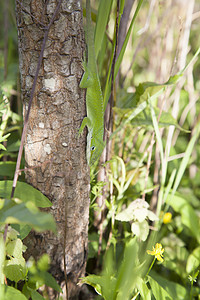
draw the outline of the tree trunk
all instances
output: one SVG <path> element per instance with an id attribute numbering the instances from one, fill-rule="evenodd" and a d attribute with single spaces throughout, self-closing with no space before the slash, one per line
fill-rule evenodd
<path id="1" fill-rule="evenodd" d="M 84 41 L 81 6 L 80 0 L 63 1 L 50 29 L 37 82 L 29 119 L 29 123 L 25 143 L 25 159 L 27 168 L 26 175 L 27 182 L 37 188 L 51 200 L 53 204 L 50 210 L 57 223 L 57 235 L 50 232 L 40 233 L 32 232 L 25 241 L 28 246 L 27 253 L 37 259 L 44 253 L 48 253 L 51 259 L 51 272 L 65 292 L 65 268 L 67 276 L 68 295 L 69 299 L 78 299 L 79 290 L 77 286 L 78 278 L 84 275 L 87 255 L 87 239 L 89 208 L 89 169 L 86 163 L 85 152 L 85 137 L 77 138 L 78 129 L 85 114 L 85 91 L 79 88 L 79 84 L 82 74 L 82 69 L 81 65 L 84 47 Z M 19 45 L 19 62 L 21 77 L 21 88 L 24 105 L 24 116 L 27 112 L 28 103 L 42 45 L 45 28 L 49 23 L 59 1 L 53 0 L 46 1 L 40 0 L 16 0 L 16 10 Z M 49 299 L 55 299 L 55 293 L 49 289 Z"/>

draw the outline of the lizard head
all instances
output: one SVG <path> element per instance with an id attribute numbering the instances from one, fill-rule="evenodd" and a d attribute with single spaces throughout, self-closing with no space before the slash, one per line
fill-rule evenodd
<path id="1" fill-rule="evenodd" d="M 102 140 L 102 136 L 97 134 L 93 135 L 90 133 L 88 133 L 87 140 L 87 161 L 89 165 L 90 166 L 91 166 L 99 159 L 104 147 L 103 144 Z"/>

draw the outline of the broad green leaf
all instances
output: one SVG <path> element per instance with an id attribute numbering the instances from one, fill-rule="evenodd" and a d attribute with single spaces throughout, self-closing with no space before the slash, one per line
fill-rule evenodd
<path id="1" fill-rule="evenodd" d="M 17 282 L 21 280 L 24 280 L 26 276 L 27 270 L 25 261 L 23 257 L 21 255 L 21 258 L 10 258 L 10 259 L 5 261 L 4 266 L 4 273 L 5 275 L 9 280 Z"/>
<path id="2" fill-rule="evenodd" d="M 41 212 L 35 207 L 34 207 L 33 203 L 30 203 L 32 207 L 27 208 L 26 204 L 24 203 L 16 204 L 14 201 L 10 200 L 5 200 L 4 206 L 1 210 L 0 219 L 0 223 L 5 224 L 9 223 L 10 224 L 27 224 L 34 228 L 34 229 L 38 231 L 45 230 L 51 230 L 55 232 L 56 228 L 56 225 L 54 220 L 52 216 L 49 214 Z"/>
<path id="3" fill-rule="evenodd" d="M 151 289 L 156 300 L 173 300 L 170 296 L 168 292 L 162 287 L 161 287 L 157 281 L 152 278 L 153 277 L 148 276 L 149 281 L 151 288 Z"/>
<path id="4" fill-rule="evenodd" d="M 23 286 L 22 291 L 22 293 L 28 298 L 26 299 L 30 299 L 31 295 L 31 293 L 33 290 L 33 289 L 29 287 L 29 283 L 31 286 L 30 282 L 26 281 Z"/>
<path id="5" fill-rule="evenodd" d="M 10 257 L 21 259 L 22 257 L 23 248 L 23 244 L 21 240 L 20 239 L 16 239 L 12 241 L 9 241 L 6 246 L 6 254 Z"/>
<path id="6" fill-rule="evenodd" d="M 181 215 L 181 220 L 184 225 L 189 228 L 194 237 L 200 242 L 200 231 L 196 229 L 199 228 L 199 220 L 197 215 L 195 211 L 191 205 L 189 204 L 187 200 L 179 195 L 170 196 L 172 195 L 170 193 L 167 198 L 166 203 L 170 205 L 175 211 Z"/>
<path id="7" fill-rule="evenodd" d="M 116 300 L 120 300 L 125 299 L 129 299 L 129 298 L 136 287 L 137 283 L 137 279 L 141 276 L 142 270 L 142 265 L 139 264 L 138 255 L 138 246 L 136 238 L 134 238 L 126 244 L 124 252 L 124 256 L 119 269 L 117 276 L 116 291 L 118 292 Z"/>
<path id="8" fill-rule="evenodd" d="M 21 239 L 23 240 L 30 232 L 32 228 L 30 228 L 32 227 L 26 224 L 12 224 L 12 227 L 17 230 L 19 234 Z"/>
<path id="9" fill-rule="evenodd" d="M 58 292 L 62 293 L 62 291 L 61 287 L 60 287 L 55 279 L 50 273 L 46 272 L 41 272 L 41 274 L 44 280 L 45 285 L 46 285 L 52 288 Z"/>
<path id="10" fill-rule="evenodd" d="M 146 284 L 142 278 L 138 278 L 137 283 L 137 287 L 139 291 L 142 298 L 142 300 L 151 300 L 151 292 L 148 288 Z"/>
<path id="11" fill-rule="evenodd" d="M 40 295 L 37 291 L 33 290 L 31 292 L 31 299 L 34 300 L 45 300 L 45 298 Z"/>
<path id="12" fill-rule="evenodd" d="M 198 209 L 199 207 L 199 199 L 197 195 L 195 195 L 195 189 L 192 188 L 194 187 L 190 187 L 186 186 L 188 187 L 180 187 L 178 191 L 177 193 L 176 191 L 176 195 L 180 195 L 180 196 L 188 201 L 194 208 Z"/>
<path id="13" fill-rule="evenodd" d="M 102 273 L 100 276 L 94 275 L 90 275 L 81 279 L 81 282 L 84 283 L 88 284 L 94 287 L 94 288 L 98 294 L 102 295 L 105 300 L 114 300 L 116 291 L 115 289 L 116 283 L 115 272 L 114 263 L 114 259 L 113 250 L 111 246 L 107 252 L 105 257 L 103 269 Z"/>
<path id="14" fill-rule="evenodd" d="M 33 284 L 36 284 L 38 287 L 41 286 L 45 285 L 50 287 L 59 292 L 62 293 L 62 289 L 61 288 L 58 284 L 53 276 L 49 273 L 48 272 L 39 270 L 38 267 L 36 269 L 34 265 L 30 268 L 29 269 L 30 280 L 29 282 Z"/>
<path id="15" fill-rule="evenodd" d="M 0 162 L 0 176 L 6 176 L 13 177 L 14 175 L 15 170 L 16 166 L 16 163 L 11 161 L 8 161 L 4 162 Z"/>
<path id="16" fill-rule="evenodd" d="M 8 243 L 8 239 L 10 241 L 16 240 L 18 238 L 19 232 L 15 229 L 10 226 L 8 226 L 7 234 L 7 238 L 6 240 Z M 3 231 L 4 233 L 4 229 L 3 227 Z"/>
<path id="17" fill-rule="evenodd" d="M 1 300 L 27 300 L 27 298 L 18 290 L 10 286 L 6 286 L 4 285 L 2 286 L 4 290 L 5 295 L 4 293 L 4 298 Z"/>
<path id="18" fill-rule="evenodd" d="M 148 100 L 148 98 L 152 98 L 153 97 L 154 99 L 158 97 L 164 90 L 164 89 L 167 85 L 167 83 L 162 84 L 158 84 L 154 82 L 145 82 L 141 83 L 136 87 L 135 98 L 137 104 Z"/>
<path id="19" fill-rule="evenodd" d="M 93 287 L 98 294 L 101 295 L 102 295 L 102 290 L 101 286 L 104 285 L 104 281 L 102 277 L 102 276 L 93 275 L 89 275 L 89 276 L 84 277 L 80 279 L 80 282 L 83 283 L 87 284 Z"/>
<path id="20" fill-rule="evenodd" d="M 168 292 L 167 293 L 170 297 L 169 299 L 184 300 L 188 300 L 189 298 L 188 292 L 187 292 L 186 288 L 179 284 L 168 280 L 164 278 L 158 274 L 152 271 L 151 270 L 150 276 L 148 276 L 151 287 L 152 287 L 153 284 L 158 285 L 158 290 L 160 286 L 164 291 Z M 167 298 L 163 298 L 162 297 L 158 298 L 155 298 L 159 300 L 161 299 L 165 299 L 169 300 Z M 153 281 L 154 279 L 154 283 Z"/>
<path id="21" fill-rule="evenodd" d="M 200 246 L 196 248 L 195 248 L 191 254 L 189 256 L 187 261 L 186 268 L 187 273 L 191 273 L 197 269 L 200 264 Z"/>
<path id="22" fill-rule="evenodd" d="M 106 253 L 104 263 L 103 270 L 100 276 L 94 275 L 90 275 L 81 279 L 81 282 L 84 283 L 88 284 L 94 287 L 97 293 L 101 295 L 106 300 L 115 300 L 116 298 L 116 276 L 115 278 L 116 273 L 114 263 L 114 256 L 113 249 L 111 246 L 108 251 Z"/>
<path id="23" fill-rule="evenodd" d="M 43 271 L 47 271 L 49 268 L 50 259 L 48 255 L 49 254 L 43 254 L 39 259 L 37 262 L 37 266 L 39 270 Z"/>
<path id="24" fill-rule="evenodd" d="M 46 196 L 45 196 L 39 191 L 30 185 L 26 183 L 22 182 L 17 182 L 17 185 L 15 191 L 14 197 L 19 199 L 25 202 L 31 201 L 32 202 L 38 207 L 43 207 L 41 208 L 50 207 L 52 204 Z M 0 197 L 3 198 L 10 198 L 13 182 L 8 180 L 9 181 L 0 181 Z"/>
<path id="25" fill-rule="evenodd" d="M 116 278 L 115 261 L 115 257 L 113 249 L 113 247 L 110 247 L 106 253 L 104 262 L 103 267 L 102 278 L 104 283 L 105 284 L 101 285 L 102 296 L 107 300 L 112 299 L 114 300 L 116 295 Z"/>

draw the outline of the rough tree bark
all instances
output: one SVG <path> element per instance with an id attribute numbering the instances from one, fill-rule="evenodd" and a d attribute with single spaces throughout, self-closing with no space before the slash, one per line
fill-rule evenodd
<path id="1" fill-rule="evenodd" d="M 42 65 L 37 82 L 33 104 L 31 110 L 25 144 L 26 178 L 28 182 L 38 189 L 52 201 L 53 205 L 50 210 L 57 223 L 57 234 L 55 235 L 50 232 L 40 234 L 32 232 L 26 241 L 28 248 L 28 256 L 32 255 L 36 260 L 43 253 L 48 253 L 51 259 L 51 272 L 65 292 L 64 259 L 63 251 L 65 247 L 66 268 L 69 299 L 78 299 L 79 289 L 77 285 L 78 278 L 84 276 L 87 252 L 87 240 L 89 205 L 89 169 L 86 164 L 85 151 L 85 136 L 77 140 L 77 130 L 85 114 L 84 90 L 79 88 L 79 83 L 83 72 L 81 64 L 84 48 L 84 41 L 81 6 L 80 0 L 73 0 L 67 1 L 63 0 L 55 19 L 50 29 L 44 53 Z M 44 34 L 44 28 L 49 22 L 59 1 L 53 0 L 16 0 L 16 11 L 19 46 L 19 62 L 21 77 L 21 90 L 24 103 L 24 115 L 26 114 L 31 90 L 40 52 Z M 55 299 L 54 292 L 49 289 L 49 299 Z"/>

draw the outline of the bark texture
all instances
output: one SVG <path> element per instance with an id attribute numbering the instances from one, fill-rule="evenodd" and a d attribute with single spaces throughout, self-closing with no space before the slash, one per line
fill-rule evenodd
<path id="1" fill-rule="evenodd" d="M 44 53 L 42 65 L 37 82 L 33 104 L 31 110 L 25 145 L 25 159 L 27 168 L 26 175 L 27 182 L 31 184 L 38 189 L 52 201 L 53 205 L 50 210 L 57 222 L 57 234 L 55 235 L 50 232 L 40 234 L 32 232 L 26 242 L 28 246 L 28 254 L 37 259 L 43 253 L 49 253 L 51 260 L 51 271 L 65 292 L 64 283 L 64 259 L 63 250 L 65 246 L 66 269 L 68 284 L 69 299 L 78 299 L 79 289 L 76 285 L 79 277 L 84 276 L 87 253 L 87 240 L 89 205 L 89 169 L 86 164 L 85 151 L 85 136 L 77 139 L 77 131 L 85 114 L 84 90 L 79 88 L 79 83 L 83 72 L 81 64 L 84 48 L 84 41 L 81 5 L 80 0 L 63 0 L 57 15 L 50 29 Z M 21 77 L 21 88 L 24 105 L 24 115 L 26 114 L 31 90 L 40 52 L 44 34 L 44 28 L 49 22 L 56 8 L 58 1 L 54 0 L 24 0 L 20 3 L 16 0 L 16 10 L 19 46 L 19 61 Z M 55 298 L 54 292 L 49 290 L 50 300 Z"/>

